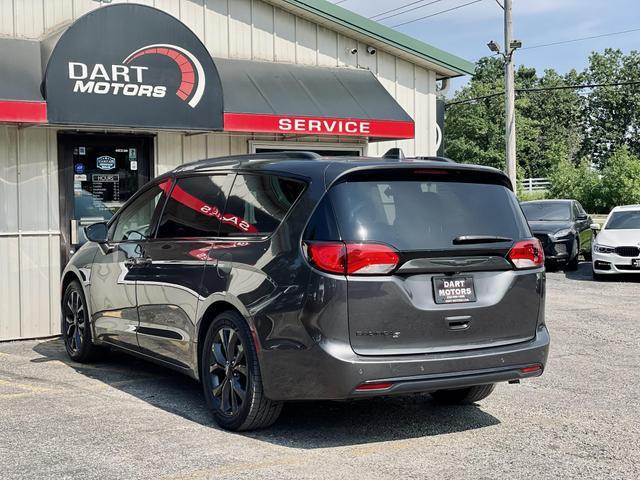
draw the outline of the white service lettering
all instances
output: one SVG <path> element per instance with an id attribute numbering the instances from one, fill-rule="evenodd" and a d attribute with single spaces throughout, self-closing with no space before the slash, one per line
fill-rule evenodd
<path id="1" fill-rule="evenodd" d="M 367 121 L 345 120 L 328 120 L 297 118 L 280 118 L 278 121 L 278 129 L 281 131 L 291 131 L 305 133 L 320 133 L 357 134 L 368 135 L 371 131 L 371 123 Z"/>

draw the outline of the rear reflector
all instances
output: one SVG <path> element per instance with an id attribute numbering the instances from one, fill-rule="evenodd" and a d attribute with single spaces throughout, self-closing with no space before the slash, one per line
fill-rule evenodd
<path id="1" fill-rule="evenodd" d="M 375 383 L 364 383 L 359 385 L 355 390 L 358 391 L 385 390 L 390 388 L 394 384 L 391 382 L 377 382 Z"/>
<path id="2" fill-rule="evenodd" d="M 537 239 L 531 239 L 517 242 L 511 249 L 508 255 L 509 259 L 517 269 L 521 269 L 536 268 L 544 265 L 544 254 L 541 242 Z"/>
<path id="3" fill-rule="evenodd" d="M 304 242 L 305 250 L 308 260 L 318 269 L 332 273 L 352 275 L 379 275 L 391 273 L 398 265 L 400 258 L 398 252 L 386 245 L 373 243 L 353 243 L 331 242 Z"/>
<path id="4" fill-rule="evenodd" d="M 542 369 L 541 365 L 531 365 L 533 366 L 525 367 L 520 369 L 521 373 L 527 374 L 536 372 L 542 370 Z"/>

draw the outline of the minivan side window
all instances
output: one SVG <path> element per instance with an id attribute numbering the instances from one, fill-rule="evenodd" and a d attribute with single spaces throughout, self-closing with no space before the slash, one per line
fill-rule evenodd
<path id="1" fill-rule="evenodd" d="M 129 241 L 139 241 L 146 240 L 152 233 L 155 222 L 160 209 L 164 201 L 165 193 L 162 187 L 165 183 L 158 185 L 154 185 L 139 196 L 119 214 L 115 222 L 110 229 L 110 240 L 114 242 Z"/>
<path id="2" fill-rule="evenodd" d="M 221 220 L 226 201 L 226 194 L 228 189 L 226 185 L 227 175 L 203 175 L 180 178 L 172 189 L 163 212 L 157 231 L 156 238 L 205 237 L 214 237 L 218 235 Z"/>
<path id="3" fill-rule="evenodd" d="M 238 174 L 233 184 L 222 221 L 220 236 L 229 237 L 256 236 L 269 235 L 279 226 L 282 220 L 304 189 L 304 183 L 298 181 L 270 175 Z"/>

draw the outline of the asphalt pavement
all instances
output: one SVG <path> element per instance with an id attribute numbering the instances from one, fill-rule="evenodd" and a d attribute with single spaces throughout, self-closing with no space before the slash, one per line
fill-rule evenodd
<path id="1" fill-rule="evenodd" d="M 462 479 L 527 478 L 640 479 L 640 279 L 626 278 L 616 281 L 593 282 L 588 264 L 582 264 L 578 273 L 548 273 L 547 322 L 552 335 L 550 360 L 543 376 L 517 385 L 499 385 L 491 396 L 475 406 L 439 407 L 426 396 L 338 402 L 314 402 L 287 404 L 279 421 L 268 430 L 241 434 L 227 433 L 216 426 L 206 408 L 199 384 L 180 375 L 122 354 L 113 353 L 101 364 L 81 365 L 67 360 L 60 339 L 0 343 L 0 479 L 66 478 L 187 479 L 223 478 L 316 479 L 416 479 L 439 478 Z"/>

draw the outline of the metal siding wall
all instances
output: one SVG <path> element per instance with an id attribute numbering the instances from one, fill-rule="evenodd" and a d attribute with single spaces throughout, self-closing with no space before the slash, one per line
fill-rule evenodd
<path id="1" fill-rule="evenodd" d="M 251 0 L 233 0 L 229 2 L 229 55 L 232 58 L 247 59 L 252 59 L 252 17 Z"/>
<path id="2" fill-rule="evenodd" d="M 296 20 L 296 63 L 307 65 L 317 65 L 317 52 L 318 48 L 317 41 L 317 29 L 316 24 L 310 22 L 304 19 L 297 17 Z"/>
<path id="3" fill-rule="evenodd" d="M 59 282 L 60 268 L 57 166 L 57 143 L 55 130 L 32 128 L 20 129 L 4 125 L 0 130 L 0 203 L 3 207 L 0 222 L 0 303 L 3 307 L 3 313 L 0 317 L 0 340 L 45 336 L 59 333 Z"/>
<path id="4" fill-rule="evenodd" d="M 274 13 L 275 57 L 275 62 L 285 62 L 294 63 L 296 59 L 296 28 L 295 15 L 276 8 Z"/>
<path id="5" fill-rule="evenodd" d="M 252 3 L 253 30 L 252 41 L 252 54 L 254 60 L 274 61 L 275 56 L 274 15 L 274 9 L 269 5 L 263 2 L 254 0 Z"/>
<path id="6" fill-rule="evenodd" d="M 204 43 L 213 57 L 229 57 L 228 9 L 228 0 L 206 0 L 204 17 L 205 29 Z"/>
<path id="7" fill-rule="evenodd" d="M 337 62 L 338 37 L 337 33 L 330 30 L 322 26 L 318 26 L 318 50 L 317 61 L 319 66 L 337 67 Z"/>

